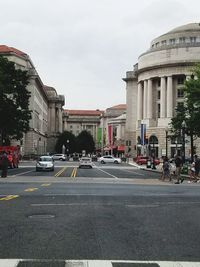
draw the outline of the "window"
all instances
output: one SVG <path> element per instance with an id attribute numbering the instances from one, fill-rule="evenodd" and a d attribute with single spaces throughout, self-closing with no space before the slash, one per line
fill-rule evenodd
<path id="1" fill-rule="evenodd" d="M 184 89 L 182 88 L 178 88 L 177 91 L 177 97 L 179 98 L 183 98 L 184 96 Z"/>
<path id="2" fill-rule="evenodd" d="M 70 129 L 74 128 L 73 127 L 73 125 L 70 125 Z"/>
<path id="3" fill-rule="evenodd" d="M 167 44 L 166 40 L 164 40 L 160 43 L 163 45 L 166 45 Z"/>
<path id="4" fill-rule="evenodd" d="M 175 44 L 175 39 L 173 38 L 174 39 L 170 39 L 169 41 L 171 45 Z"/>
<path id="5" fill-rule="evenodd" d="M 183 85 L 185 80 L 184 77 L 178 77 L 177 82 L 178 85 Z"/>
<path id="6" fill-rule="evenodd" d="M 180 37 L 179 39 L 179 43 L 185 43 L 185 37 Z"/>
<path id="7" fill-rule="evenodd" d="M 160 117 L 160 104 L 158 104 L 157 107 L 157 113 L 159 119 Z"/>
<path id="8" fill-rule="evenodd" d="M 161 83 L 160 78 L 158 81 L 158 87 L 160 87 Z"/>
<path id="9" fill-rule="evenodd" d="M 158 41 L 155 45 L 157 48 L 159 46 L 159 42 Z"/>
<path id="10" fill-rule="evenodd" d="M 190 37 L 190 42 L 192 43 L 196 43 L 196 37 Z"/>
<path id="11" fill-rule="evenodd" d="M 158 90 L 157 93 L 157 99 L 160 100 L 160 90 Z"/>

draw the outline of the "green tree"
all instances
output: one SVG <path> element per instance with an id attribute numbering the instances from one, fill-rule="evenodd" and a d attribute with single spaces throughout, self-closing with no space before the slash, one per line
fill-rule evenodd
<path id="1" fill-rule="evenodd" d="M 76 149 L 76 138 L 72 133 L 68 131 L 64 131 L 59 137 L 57 141 L 55 149 L 57 153 L 62 153 L 63 151 L 63 144 L 65 147 L 65 153 L 67 154 L 71 154 L 75 152 L 77 152 Z"/>
<path id="2" fill-rule="evenodd" d="M 86 151 L 86 154 L 91 153 L 93 153 L 95 150 L 95 145 L 92 135 L 87 131 L 85 130 L 81 132 L 77 137 L 77 152 L 80 153 L 81 153 L 83 149 L 84 150 Z"/>
<path id="3" fill-rule="evenodd" d="M 8 60 L 7 58 L 0 56 L 0 133 L 1 137 L 0 144 L 2 144 L 3 140 L 6 140 L 7 145 L 12 138 L 14 138 L 18 140 L 22 138 L 24 133 L 26 133 L 29 129 L 29 122 L 31 118 L 31 112 L 29 109 L 29 104 L 30 92 L 26 88 L 29 82 L 27 71 L 23 71 L 19 69 L 16 69 L 14 63 Z"/>
<path id="4" fill-rule="evenodd" d="M 200 64 L 197 65 L 196 65 L 193 71 L 194 75 L 190 79 L 185 81 L 184 86 L 184 102 L 176 107 L 176 115 L 172 120 L 172 131 L 174 135 L 179 136 L 181 135 L 183 130 L 185 135 L 190 136 L 191 144 L 191 156 L 193 160 L 194 150 L 194 140 L 196 137 L 200 137 L 200 122 L 199 124 L 200 118 Z M 183 126 L 184 123 L 184 128 Z"/>

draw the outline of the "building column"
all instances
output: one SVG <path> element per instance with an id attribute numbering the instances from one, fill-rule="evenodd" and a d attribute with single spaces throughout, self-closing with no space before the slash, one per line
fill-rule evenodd
<path id="1" fill-rule="evenodd" d="M 62 133 L 62 129 L 63 131 L 62 126 L 63 122 L 62 121 L 62 107 L 59 107 L 58 112 L 58 117 L 59 121 L 58 126 L 58 132 L 61 133 Z"/>
<path id="2" fill-rule="evenodd" d="M 172 76 L 168 76 L 167 79 L 167 116 L 168 118 L 172 118 L 173 116 L 173 81 Z"/>
<path id="3" fill-rule="evenodd" d="M 137 103 L 137 120 L 142 120 L 143 103 L 143 98 L 142 85 L 140 81 L 138 84 L 138 88 Z"/>
<path id="4" fill-rule="evenodd" d="M 165 77 L 161 77 L 161 90 L 160 88 L 161 93 L 161 97 L 160 101 L 161 99 L 160 103 L 161 109 L 160 116 L 161 118 L 165 118 L 166 116 L 166 81 Z"/>
<path id="5" fill-rule="evenodd" d="M 152 112 L 153 108 L 152 104 L 153 106 L 153 92 L 152 85 L 152 81 L 150 78 L 148 81 L 148 89 L 147 100 L 148 98 L 147 107 L 147 118 L 152 119 L 152 114 L 153 116 Z"/>
<path id="6" fill-rule="evenodd" d="M 146 119 L 147 117 L 147 92 L 148 88 L 147 87 L 147 80 L 145 80 L 144 83 L 144 87 L 143 102 L 143 119 Z"/>
<path id="7" fill-rule="evenodd" d="M 52 103 L 50 107 L 50 130 L 53 134 L 55 131 L 55 104 Z"/>

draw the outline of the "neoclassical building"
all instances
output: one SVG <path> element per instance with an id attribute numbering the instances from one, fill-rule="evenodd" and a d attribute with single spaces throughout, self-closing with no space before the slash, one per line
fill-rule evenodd
<path id="1" fill-rule="evenodd" d="M 15 67 L 19 69 L 28 71 L 29 77 L 29 83 L 27 87 L 31 95 L 29 102 L 29 108 L 32 112 L 32 117 L 29 123 L 30 129 L 24 136 L 20 141 L 12 141 L 12 145 L 20 145 L 22 155 L 39 155 L 48 152 L 54 151 L 54 147 L 58 136 L 62 131 L 62 108 L 64 104 L 64 96 L 58 95 L 55 89 L 44 85 L 31 60 L 29 56 L 25 53 L 15 48 L 4 45 L 0 45 L 0 55 L 7 57 L 11 61 L 15 63 Z"/>
<path id="2" fill-rule="evenodd" d="M 126 72 L 126 78 L 122 79 L 126 82 L 126 98 L 127 106 L 126 129 L 126 140 L 131 146 L 132 155 L 141 154 L 149 154 L 153 153 L 160 157 L 165 155 L 172 156 L 176 153 L 181 153 L 182 145 L 181 138 L 174 139 L 170 140 L 168 137 L 170 129 L 171 118 L 175 115 L 175 107 L 182 104 L 184 97 L 183 86 L 185 79 L 191 78 L 192 72 L 192 67 L 195 63 L 200 62 L 200 23 L 191 23 L 176 28 L 158 37 L 151 42 L 149 50 L 139 56 L 138 63 L 134 65 L 134 70 Z M 141 129 L 146 128 L 146 136 L 148 140 L 148 144 L 143 144 L 143 133 L 141 136 Z M 186 138 L 187 142 L 185 148 L 188 154 L 190 153 L 190 140 Z M 197 140 L 197 153 L 199 148 Z"/>

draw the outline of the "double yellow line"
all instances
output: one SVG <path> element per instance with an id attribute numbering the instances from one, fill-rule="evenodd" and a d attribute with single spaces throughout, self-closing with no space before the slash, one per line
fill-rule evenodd
<path id="1" fill-rule="evenodd" d="M 59 177 L 67 168 L 68 167 L 65 167 L 63 168 L 55 174 L 55 177 Z"/>
<path id="2" fill-rule="evenodd" d="M 0 202 L 1 201 L 5 200 L 6 201 L 19 197 L 19 195 L 10 195 L 6 196 L 2 198 L 0 198 Z"/>
<path id="3" fill-rule="evenodd" d="M 73 170 L 71 174 L 71 177 L 76 177 L 77 169 L 77 167 L 73 168 Z"/>

